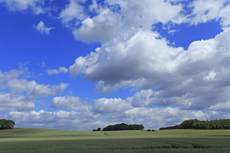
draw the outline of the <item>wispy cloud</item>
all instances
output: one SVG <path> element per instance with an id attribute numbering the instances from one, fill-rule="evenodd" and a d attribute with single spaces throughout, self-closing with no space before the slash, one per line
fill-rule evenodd
<path id="1" fill-rule="evenodd" d="M 50 75 L 56 74 L 55 75 L 62 73 L 67 73 L 68 71 L 68 69 L 64 67 L 60 67 L 57 69 L 47 69 L 46 72 Z"/>
<path id="2" fill-rule="evenodd" d="M 43 21 L 40 21 L 37 26 L 34 26 L 34 28 L 42 34 L 50 35 L 48 34 L 50 34 L 50 30 L 55 29 L 54 27 L 46 27 Z"/>
<path id="3" fill-rule="evenodd" d="M 0 0 L 0 3 L 5 3 L 5 4 L 9 11 L 22 11 L 26 10 L 30 8 L 35 14 L 39 14 L 44 12 L 43 5 L 43 1 L 41 0 Z"/>

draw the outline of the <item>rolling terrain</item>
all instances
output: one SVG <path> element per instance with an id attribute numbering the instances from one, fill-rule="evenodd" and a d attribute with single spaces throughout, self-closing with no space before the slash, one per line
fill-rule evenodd
<path id="1" fill-rule="evenodd" d="M 68 152 L 154 152 L 152 151 L 161 152 L 229 152 L 230 148 L 230 130 L 157 130 L 156 132 L 140 131 L 99 131 L 95 132 L 87 131 L 66 131 L 60 130 L 40 129 L 36 129 L 16 128 L 12 130 L 0 130 L 0 152 L 3 153 L 17 152 L 21 153 L 38 152 L 61 152 L 59 153 Z"/>

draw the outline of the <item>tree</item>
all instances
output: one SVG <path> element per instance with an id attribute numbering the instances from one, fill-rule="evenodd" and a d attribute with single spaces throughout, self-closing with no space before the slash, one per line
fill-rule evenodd
<path id="1" fill-rule="evenodd" d="M 12 129 L 14 127 L 15 123 L 13 120 L 0 119 L 0 129 Z"/>
<path id="2" fill-rule="evenodd" d="M 97 131 L 101 131 L 101 130 L 100 126 L 97 130 Z"/>
<path id="3" fill-rule="evenodd" d="M 94 131 L 98 131 L 95 129 L 91 130 Z"/>

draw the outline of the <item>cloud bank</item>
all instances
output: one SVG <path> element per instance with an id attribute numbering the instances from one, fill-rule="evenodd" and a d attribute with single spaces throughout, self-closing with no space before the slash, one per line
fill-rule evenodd
<path id="1" fill-rule="evenodd" d="M 35 81 L 28 81 L 27 79 L 23 78 L 23 75 L 26 75 L 27 71 L 26 69 L 16 69 L 18 70 L 13 70 L 6 72 L 1 72 L 0 70 L 0 103 L 1 105 L 0 112 L 16 111 L 28 111 L 35 110 L 35 102 L 37 102 L 36 98 L 49 97 L 58 95 L 61 93 L 67 88 L 67 84 L 63 83 L 60 83 L 60 84 L 56 86 L 52 86 L 43 84 L 39 84 Z"/>

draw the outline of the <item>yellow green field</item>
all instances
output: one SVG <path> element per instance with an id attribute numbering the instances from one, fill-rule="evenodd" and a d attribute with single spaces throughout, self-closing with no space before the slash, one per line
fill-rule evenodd
<path id="1" fill-rule="evenodd" d="M 154 132 L 142 131 L 110 131 L 102 132 L 80 131 L 65 131 L 59 130 L 37 129 L 16 128 L 12 130 L 0 130 L 0 152 L 3 153 L 15 152 L 20 153 L 39 152 L 61 152 L 59 153 L 68 152 L 137 152 L 222 152 L 230 152 L 230 130 L 162 130 Z"/>

